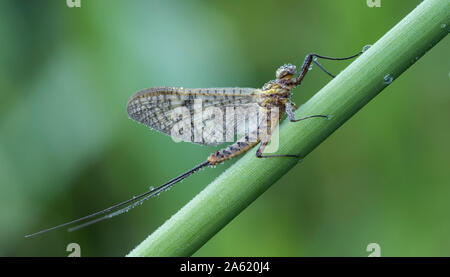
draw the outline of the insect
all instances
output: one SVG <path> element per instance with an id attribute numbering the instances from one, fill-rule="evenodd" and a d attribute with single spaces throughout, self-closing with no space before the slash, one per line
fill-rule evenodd
<path id="1" fill-rule="evenodd" d="M 290 157 L 298 157 L 292 154 L 263 155 L 264 149 L 268 144 L 274 129 L 278 124 L 279 115 L 287 114 L 287 118 L 292 122 L 296 122 L 312 118 L 328 118 L 328 115 L 312 115 L 298 119 L 294 118 L 294 110 L 298 108 L 290 100 L 292 89 L 300 85 L 313 63 L 331 77 L 335 77 L 321 66 L 317 59 L 334 60 L 347 60 L 357 57 L 365 51 L 366 46 L 363 50 L 354 55 L 344 58 L 337 58 L 324 56 L 313 53 L 306 56 L 298 76 L 295 65 L 285 64 L 276 70 L 276 79 L 268 82 L 260 89 L 246 88 L 199 88 L 193 89 L 170 87 L 156 87 L 142 90 L 134 94 L 127 103 L 127 111 L 130 118 L 151 128 L 172 136 L 174 127 L 182 125 L 178 130 L 186 139 L 198 144 L 211 145 L 220 144 L 220 140 L 209 140 L 216 134 L 210 131 L 221 124 L 214 124 L 214 118 L 220 120 L 223 116 L 215 116 L 238 106 L 250 106 L 257 107 L 263 116 L 256 122 L 256 128 L 247 128 L 244 136 L 228 146 L 211 154 L 205 161 L 184 173 L 155 188 L 125 201 L 84 217 L 25 236 L 30 237 L 77 223 L 80 224 L 68 230 L 72 231 L 81 228 L 126 212 L 150 198 L 166 190 L 204 167 L 217 165 L 242 154 L 259 144 L 256 154 L 257 158 Z M 197 100 L 202 100 L 203 107 L 217 108 L 207 120 L 198 116 L 195 106 Z M 196 125 L 201 125 L 200 132 L 195 133 Z M 206 133 L 206 136 L 197 136 L 197 133 Z M 278 116 L 272 116 L 274 108 Z M 179 113 L 172 115 L 177 109 Z"/>

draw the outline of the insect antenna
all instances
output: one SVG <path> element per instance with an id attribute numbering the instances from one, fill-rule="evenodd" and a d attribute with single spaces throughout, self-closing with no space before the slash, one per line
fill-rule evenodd
<path id="1" fill-rule="evenodd" d="M 166 190 L 194 173 L 200 169 L 209 165 L 210 165 L 210 161 L 206 161 L 186 172 L 153 189 L 120 203 L 114 205 L 110 207 L 105 209 L 80 218 L 72 221 L 68 222 L 31 234 L 24 236 L 27 238 L 36 236 L 47 232 L 65 227 L 70 225 L 88 220 L 88 219 L 92 219 L 69 229 L 67 231 L 73 231 L 87 226 L 121 214 L 126 212 L 135 207 L 141 204 L 145 201 Z M 101 215 L 105 215 L 104 216 L 94 219 L 93 218 Z"/>

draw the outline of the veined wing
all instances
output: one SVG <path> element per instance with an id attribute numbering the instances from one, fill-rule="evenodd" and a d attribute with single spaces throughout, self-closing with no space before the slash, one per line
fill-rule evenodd
<path id="1" fill-rule="evenodd" d="M 133 95 L 128 102 L 127 107 L 127 112 L 130 118 L 151 128 L 169 135 L 173 135 L 174 128 L 180 125 L 184 125 L 190 134 L 185 136 L 183 140 L 200 144 L 209 145 L 216 145 L 224 142 L 225 140 L 212 141 L 207 138 L 212 133 L 211 128 L 214 124 L 215 117 L 219 114 L 222 116 L 226 114 L 226 107 L 234 107 L 244 105 L 256 105 L 258 89 L 250 88 L 193 88 L 193 89 L 177 87 L 156 87 L 142 90 Z M 198 116 L 199 111 L 203 111 L 210 107 L 214 107 L 217 115 L 205 114 Z M 189 116 L 174 116 L 174 111 L 183 111 L 187 112 Z M 200 139 L 193 130 L 199 130 L 203 134 Z M 198 109 L 198 103 L 202 103 L 202 108 Z"/>

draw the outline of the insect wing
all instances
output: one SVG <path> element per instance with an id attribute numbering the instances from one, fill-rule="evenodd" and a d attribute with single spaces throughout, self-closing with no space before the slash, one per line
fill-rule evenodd
<path id="1" fill-rule="evenodd" d="M 127 107 L 127 112 L 130 118 L 147 126 L 171 136 L 175 139 L 206 145 L 217 145 L 226 141 L 226 134 L 222 131 L 228 132 L 229 128 L 225 129 L 227 108 L 249 105 L 256 105 L 258 90 L 251 88 L 194 88 L 194 89 L 171 87 L 157 87 L 142 90 L 133 95 L 128 102 Z"/>

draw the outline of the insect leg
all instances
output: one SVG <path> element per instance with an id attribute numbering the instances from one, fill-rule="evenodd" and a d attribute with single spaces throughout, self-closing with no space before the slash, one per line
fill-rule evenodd
<path id="1" fill-rule="evenodd" d="M 328 120 L 328 116 L 326 115 L 313 115 L 304 117 L 299 119 L 295 119 L 295 114 L 294 116 L 293 108 L 296 108 L 291 105 L 293 104 L 289 102 L 287 103 L 286 104 L 286 112 L 290 121 L 292 122 L 296 122 L 307 119 L 312 118 L 317 118 L 315 117 L 323 118 L 327 118 Z"/>
<path id="2" fill-rule="evenodd" d="M 329 60 L 346 60 L 354 58 L 358 56 L 364 52 L 362 51 L 361 51 L 356 54 L 349 57 L 341 58 L 337 58 L 319 55 L 315 53 L 308 54 L 305 58 L 305 59 L 302 65 L 301 70 L 299 74 L 296 79 L 295 84 L 296 86 L 300 85 L 301 82 L 305 76 L 307 72 L 308 72 L 312 62 L 313 62 L 318 65 L 320 69 L 321 69 L 327 74 L 332 77 L 334 77 L 334 75 L 333 75 L 324 69 L 314 58 L 319 58 Z"/>
<path id="3" fill-rule="evenodd" d="M 269 143 L 272 136 L 273 132 L 278 125 L 278 117 L 275 119 L 271 118 L 270 111 L 268 111 L 267 114 L 267 126 L 263 126 L 268 128 L 269 132 L 263 137 L 261 138 L 261 142 L 256 152 L 256 156 L 259 158 L 267 158 L 282 157 L 286 157 L 297 158 L 300 156 L 296 155 L 287 154 L 275 155 L 263 155 L 263 152 L 266 147 Z"/>
<path id="4" fill-rule="evenodd" d="M 262 152 L 263 152 L 265 148 L 268 144 L 270 140 L 271 135 L 269 135 L 263 140 L 262 140 L 256 152 L 256 157 L 259 158 L 269 158 L 280 157 L 284 157 L 299 158 L 299 156 L 297 155 L 288 154 L 272 155 L 264 155 L 264 157 Z"/>

